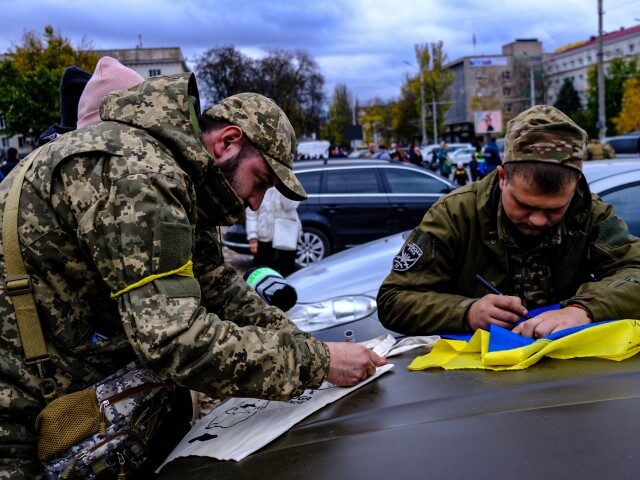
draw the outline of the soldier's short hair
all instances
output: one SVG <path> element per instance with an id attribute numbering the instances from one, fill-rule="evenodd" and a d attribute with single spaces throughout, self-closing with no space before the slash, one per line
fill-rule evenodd
<path id="1" fill-rule="evenodd" d="M 503 165 L 505 172 L 507 182 L 516 177 L 523 179 L 533 185 L 542 194 L 553 195 L 563 190 L 566 186 L 579 181 L 581 173 L 577 170 L 553 163 L 539 162 L 511 162 Z"/>

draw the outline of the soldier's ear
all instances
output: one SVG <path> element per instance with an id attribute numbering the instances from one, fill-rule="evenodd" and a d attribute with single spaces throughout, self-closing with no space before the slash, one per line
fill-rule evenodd
<path id="1" fill-rule="evenodd" d="M 225 160 L 237 154 L 242 146 L 243 131 L 235 125 L 230 125 L 220 129 L 203 134 L 203 141 L 209 153 L 216 159 L 221 160 Z"/>

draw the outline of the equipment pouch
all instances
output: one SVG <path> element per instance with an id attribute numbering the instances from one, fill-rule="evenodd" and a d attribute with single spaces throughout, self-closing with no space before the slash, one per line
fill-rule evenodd
<path id="1" fill-rule="evenodd" d="M 38 454 L 43 464 L 48 479 L 69 478 L 107 478 L 137 471 L 147 460 L 146 445 L 167 410 L 167 395 L 173 384 L 162 383 L 149 371 L 131 363 L 91 388 L 59 397 L 50 403 L 37 417 L 36 426 L 38 433 Z"/>

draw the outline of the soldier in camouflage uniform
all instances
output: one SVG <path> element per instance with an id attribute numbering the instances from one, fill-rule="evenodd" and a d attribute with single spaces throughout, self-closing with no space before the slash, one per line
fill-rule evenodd
<path id="1" fill-rule="evenodd" d="M 615 152 L 613 148 L 608 143 L 602 144 L 598 138 L 592 138 L 587 145 L 587 153 L 585 159 L 588 160 L 595 160 L 610 159 L 615 158 Z"/>
<path id="2" fill-rule="evenodd" d="M 57 396 L 87 388 L 134 359 L 165 380 L 220 398 L 233 395 L 283 400 L 328 380 L 339 385 L 352 385 L 374 373 L 386 361 L 358 344 L 322 343 L 297 329 L 279 309 L 267 306 L 223 259 L 217 226 L 242 222 L 245 204 L 257 209 L 267 188 L 275 185 L 284 195 L 299 200 L 307 196 L 291 170 L 296 138 L 287 117 L 271 100 L 256 94 L 240 94 L 227 99 L 203 113 L 200 129 L 197 87 L 192 73 L 153 78 L 129 90 L 107 95 L 100 108 L 103 122 L 67 134 L 33 152 L 35 158 L 22 187 L 19 218 L 19 236 L 51 360 L 44 366 L 57 385 Z M 14 311 L 4 283 L 0 281 L 0 313 L 2 320 L 0 343 L 0 478 L 34 478 L 42 473 L 36 455 L 35 417 L 45 405 L 36 366 L 25 364 Z M 16 170 L 0 186 L 0 209 L 2 213 Z M 4 257 L 0 257 L 0 269 L 6 276 Z"/>
<path id="3" fill-rule="evenodd" d="M 548 106 L 536 106 L 522 113 L 509 122 L 505 143 L 504 165 L 484 179 L 461 188 L 441 198 L 426 214 L 422 222 L 407 238 L 378 294 L 379 319 L 387 328 L 407 334 L 426 334 L 473 331 L 493 324 L 509 328 L 532 308 L 560 302 L 561 310 L 545 312 L 516 326 L 514 332 L 537 338 L 561 329 L 594 321 L 619 318 L 639 318 L 640 278 L 640 240 L 629 233 L 626 224 L 616 216 L 614 209 L 591 192 L 581 172 L 587 134 L 559 110 Z M 489 294 L 473 277 L 478 273 L 490 280 L 504 295 Z"/>

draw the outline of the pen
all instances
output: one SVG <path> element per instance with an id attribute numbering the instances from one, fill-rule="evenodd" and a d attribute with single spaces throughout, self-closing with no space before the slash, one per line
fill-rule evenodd
<path id="1" fill-rule="evenodd" d="M 498 289 L 494 285 L 481 275 L 479 274 L 475 274 L 475 278 L 479 284 L 480 284 L 486 289 L 490 292 L 496 295 L 503 295 L 503 293 Z M 530 318 L 529 314 L 528 314 L 524 316 L 525 320 Z"/>
<path id="2" fill-rule="evenodd" d="M 490 282 L 480 274 L 476 274 L 475 279 L 486 289 L 490 292 L 496 295 L 503 295 L 503 293 L 499 290 Z"/>

